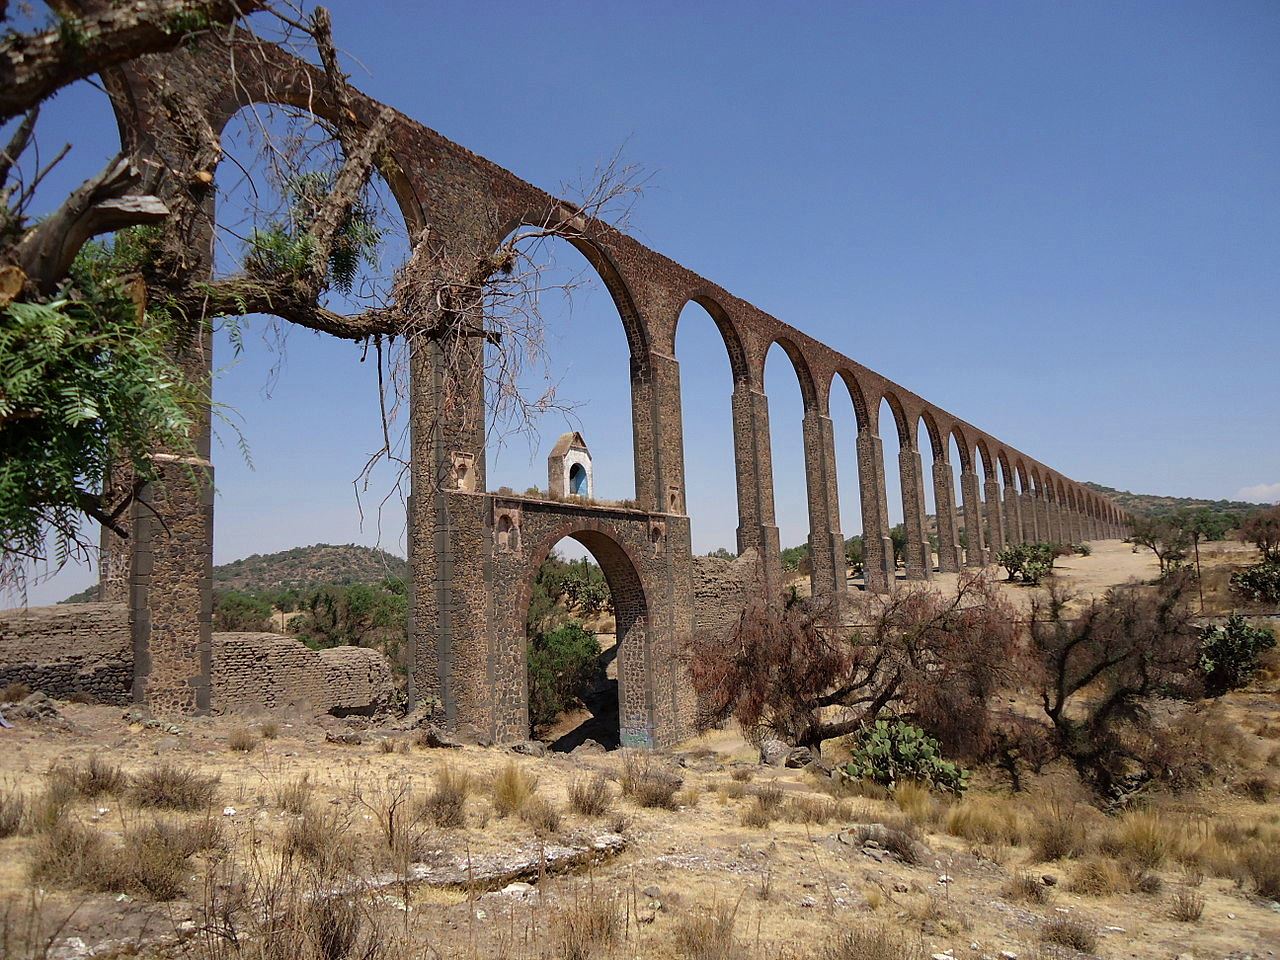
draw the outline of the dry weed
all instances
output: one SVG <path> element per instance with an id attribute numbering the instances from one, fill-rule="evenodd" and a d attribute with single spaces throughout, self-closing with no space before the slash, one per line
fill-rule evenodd
<path id="1" fill-rule="evenodd" d="M 83 765 L 55 766 L 48 772 L 49 781 L 65 781 L 71 791 L 87 799 L 95 799 L 104 795 L 119 795 L 123 793 L 128 783 L 128 778 L 120 767 L 104 761 L 96 754 L 92 754 Z"/>
<path id="2" fill-rule="evenodd" d="M 1073 805 L 1065 807 L 1055 803 L 1042 812 L 1031 832 L 1030 843 L 1034 854 L 1039 861 L 1051 861 L 1076 857 L 1087 851 L 1088 837 L 1086 825 L 1077 807 Z"/>
<path id="3" fill-rule="evenodd" d="M 1171 914 L 1174 919 L 1181 922 L 1198 922 L 1201 918 L 1205 905 L 1205 897 L 1192 889 L 1184 887 L 1175 892 L 1171 905 Z"/>
<path id="4" fill-rule="evenodd" d="M 837 933 L 821 947 L 817 955 L 817 960 L 925 960 L 927 954 L 921 942 L 909 940 L 901 933 L 886 925 L 878 924 L 860 924 Z"/>
<path id="5" fill-rule="evenodd" d="M 307 773 L 303 773 L 300 777 L 288 781 L 275 788 L 275 803 L 281 810 L 294 815 L 300 815 L 308 810 L 314 789 Z"/>
<path id="6" fill-rule="evenodd" d="M 1176 841 L 1174 829 L 1170 823 L 1157 812 L 1145 810 L 1131 810 L 1122 814 L 1104 836 L 1101 845 L 1105 851 L 1143 869 L 1155 869 L 1163 863 Z"/>
<path id="7" fill-rule="evenodd" d="M 1084 953 L 1094 953 L 1097 945 L 1097 933 L 1091 926 L 1076 920 L 1065 917 L 1060 917 L 1049 920 L 1041 927 L 1040 938 L 1042 942 L 1066 947 Z"/>
<path id="8" fill-rule="evenodd" d="M 537 794 L 532 794 L 524 801 L 519 810 L 520 819 L 529 825 L 539 836 L 548 836 L 558 832 L 561 825 L 561 814 L 558 808 L 548 800 Z"/>
<path id="9" fill-rule="evenodd" d="M 660 766 L 659 761 L 652 754 L 626 750 L 623 756 L 623 768 L 620 783 L 623 794 L 641 807 L 673 810 L 677 808 L 676 795 L 681 786 L 681 779 Z"/>
<path id="10" fill-rule="evenodd" d="M 1024 871 L 1016 874 L 1007 881 L 1002 888 L 1001 893 L 1006 899 L 1037 904 L 1047 904 L 1051 898 L 1050 888 L 1044 884 L 1030 873 Z"/>
<path id="11" fill-rule="evenodd" d="M 612 798 L 606 778 L 602 773 L 587 777 L 575 777 L 569 787 L 569 802 L 572 809 L 581 816 L 600 817 L 609 810 L 612 803 Z"/>
<path id="12" fill-rule="evenodd" d="M 164 763 L 157 767 L 137 775 L 132 780 L 129 790 L 129 797 L 137 806 L 189 811 L 203 810 L 212 803 L 218 778 L 204 776 L 196 771 Z"/>
<path id="13" fill-rule="evenodd" d="M 228 746 L 232 751 L 245 753 L 252 752 L 258 744 L 258 737 L 251 729 L 244 727 L 239 727 L 230 731 L 227 740 Z"/>
<path id="14" fill-rule="evenodd" d="M 454 828 L 463 826 L 465 822 L 465 805 L 472 788 L 472 779 L 470 774 L 445 765 L 436 771 L 433 786 L 424 802 L 423 813 L 439 828 Z"/>
<path id="15" fill-rule="evenodd" d="M 1113 859 L 1094 855 L 1079 861 L 1074 867 L 1068 889 L 1072 892 L 1090 896 L 1103 897 L 1132 892 L 1131 876 L 1122 865 Z"/>
<path id="16" fill-rule="evenodd" d="M 748 783 L 754 778 L 754 771 L 749 767 L 736 767 L 730 771 L 730 776 L 735 782 L 744 783 Z"/>
<path id="17" fill-rule="evenodd" d="M 902 781 L 896 785 L 893 791 L 893 800 L 904 815 L 914 823 L 922 826 L 932 822 L 936 815 L 936 807 L 934 799 L 928 787 L 913 781 Z"/>
<path id="18" fill-rule="evenodd" d="M 492 793 L 494 812 L 500 818 L 517 813 L 528 799 L 536 791 L 538 781 L 536 776 L 527 772 L 513 761 L 508 761 L 499 771 L 493 783 Z"/>
<path id="19" fill-rule="evenodd" d="M 717 904 L 706 911 L 700 911 L 683 916 L 676 922 L 674 932 L 674 943 L 676 955 L 684 960 L 730 960 L 738 955 L 739 947 L 735 934 L 737 905 Z"/>
<path id="20" fill-rule="evenodd" d="M 615 895 L 595 896 L 594 891 L 583 897 L 578 890 L 573 901 L 555 909 L 550 919 L 549 936 L 555 960 L 593 960 L 618 942 L 622 928 L 622 910 Z"/>
<path id="21" fill-rule="evenodd" d="M 946 830 L 950 835 L 960 837 L 974 843 L 1020 845 L 1024 839 L 1019 810 L 1014 803 L 992 796 L 971 796 L 949 808 L 945 820 Z"/>
<path id="22" fill-rule="evenodd" d="M 25 794 L 13 785 L 6 785 L 0 788 L 0 839 L 17 834 L 21 828 L 26 813 L 27 803 Z"/>

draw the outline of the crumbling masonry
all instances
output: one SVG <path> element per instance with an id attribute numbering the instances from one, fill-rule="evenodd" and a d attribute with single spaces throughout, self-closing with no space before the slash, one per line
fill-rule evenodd
<path id="1" fill-rule="evenodd" d="M 475 393 L 457 410 L 437 410 L 445 369 L 438 346 L 417 350 L 412 365 L 410 534 L 412 698 L 439 701 L 450 724 L 470 724 L 501 741 L 528 734 L 524 623 L 533 572 L 559 538 L 575 537 L 599 560 L 617 603 L 623 741 L 632 745 L 662 746 L 687 732 L 693 702 L 680 657 L 697 622 L 729 622 L 725 610 L 696 613 L 695 595 L 718 604 L 781 592 L 780 544 L 773 497 L 768 404 L 763 381 L 765 354 L 775 342 L 786 351 L 801 386 L 813 589 L 837 615 L 848 586 L 838 502 L 830 391 L 847 391 L 856 413 L 858 470 L 868 590 L 885 590 L 896 574 L 889 537 L 888 496 L 902 496 L 908 538 L 905 576 L 914 580 L 987 563 L 1004 544 L 1040 540 L 1078 541 L 1118 537 L 1125 519 L 1113 502 L 600 222 L 573 220 L 571 240 L 598 272 L 615 303 L 629 343 L 636 505 L 626 508 L 494 494 L 486 489 L 483 397 Z M 133 512 L 130 540 L 106 538 L 101 599 L 129 603 L 135 666 L 134 697 L 158 711 L 199 711 L 209 707 L 213 471 L 205 422 L 196 458 L 170 464 Z M 107 78 L 126 144 L 145 168 L 195 175 L 182 167 L 194 125 L 217 133 L 250 102 L 285 102 L 333 121 L 335 110 L 314 67 L 243 33 L 236 41 L 234 80 L 227 41 L 206 37 L 196 48 L 147 59 Z M 388 162 L 380 164 L 413 238 L 428 236 L 444 250 L 492 250 L 519 224 L 545 224 L 567 205 L 406 116 L 392 114 Z M 732 412 L 739 524 L 732 585 L 715 585 L 713 565 L 693 563 L 686 510 L 679 368 L 674 349 L 677 319 L 691 300 L 707 310 L 721 333 L 733 375 Z M 209 269 L 214 210 L 211 190 L 192 247 L 195 270 Z M 882 430 L 897 431 L 901 491 L 885 490 Z M 936 564 L 926 536 L 924 483 L 933 482 L 940 533 Z M 189 373 L 202 381 L 213 367 L 207 338 L 188 354 Z M 923 420 L 932 450 L 932 477 L 924 477 L 916 435 Z M 367 125 L 383 107 L 353 91 L 354 114 Z M 953 492 L 958 471 L 968 549 L 962 551 Z M 155 521 L 150 506 L 169 518 L 167 530 Z M 882 400 L 892 412 L 892 423 L 880 422 Z"/>

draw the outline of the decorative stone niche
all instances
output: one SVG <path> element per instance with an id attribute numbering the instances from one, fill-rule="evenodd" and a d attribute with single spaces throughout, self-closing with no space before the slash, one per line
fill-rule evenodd
<path id="1" fill-rule="evenodd" d="M 454 485 L 455 489 L 466 492 L 475 492 L 475 456 L 471 453 L 455 451 L 451 453 Z"/>
<path id="2" fill-rule="evenodd" d="M 591 455 L 580 433 L 575 431 L 560 436 L 548 459 L 548 481 L 551 494 L 559 498 L 567 497 L 594 498 L 594 488 Z"/>
<path id="3" fill-rule="evenodd" d="M 521 532 L 521 510 L 516 507 L 495 507 L 494 516 L 494 543 L 496 552 L 506 554 L 522 555 Z"/>

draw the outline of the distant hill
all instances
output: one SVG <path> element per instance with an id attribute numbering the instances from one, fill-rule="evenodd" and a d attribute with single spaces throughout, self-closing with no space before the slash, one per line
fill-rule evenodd
<path id="1" fill-rule="evenodd" d="M 387 577 L 408 578 L 407 560 L 378 549 L 354 544 L 343 545 L 317 544 L 269 554 L 257 554 L 226 564 L 215 566 L 213 570 L 215 590 L 232 589 L 256 593 L 292 587 L 303 589 L 323 585 L 348 585 L 356 583 L 375 583 Z M 88 602 L 96 599 L 97 587 L 93 586 L 66 599 L 65 603 Z"/>
<path id="2" fill-rule="evenodd" d="M 1099 484 L 1087 482 L 1084 485 L 1106 496 L 1122 508 L 1136 514 L 1151 516 L 1164 516 L 1181 509 L 1206 507 L 1241 518 L 1270 505 L 1238 501 L 1172 497 L 1121 491 Z"/>

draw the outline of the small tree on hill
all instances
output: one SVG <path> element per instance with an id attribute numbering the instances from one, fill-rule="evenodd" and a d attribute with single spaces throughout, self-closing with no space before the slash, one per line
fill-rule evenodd
<path id="1" fill-rule="evenodd" d="M 1240 535 L 1243 542 L 1253 542 L 1262 554 L 1263 562 L 1280 563 L 1280 504 L 1269 509 L 1260 511 L 1250 516 L 1241 524 Z"/>
<path id="2" fill-rule="evenodd" d="M 1131 522 L 1131 531 L 1129 539 L 1133 544 L 1151 549 L 1158 561 L 1160 576 L 1164 577 L 1186 560 L 1188 550 L 1192 544 L 1191 534 L 1185 525 L 1174 517 L 1136 517 Z"/>
<path id="3" fill-rule="evenodd" d="M 988 578 L 963 576 L 952 594 L 945 596 L 925 586 L 906 587 L 868 600 L 864 626 L 852 630 L 823 627 L 820 611 L 798 602 L 783 608 L 757 601 L 725 635 L 704 634 L 696 637 L 691 650 L 690 674 L 699 698 L 699 721 L 705 728 L 734 717 L 748 738 L 756 742 L 770 735 L 815 749 L 826 739 L 847 735 L 883 715 L 912 720 L 939 738 L 949 751 L 970 751 L 978 747 L 988 731 L 989 702 L 1006 674 L 1013 655 L 1016 613 Z"/>

